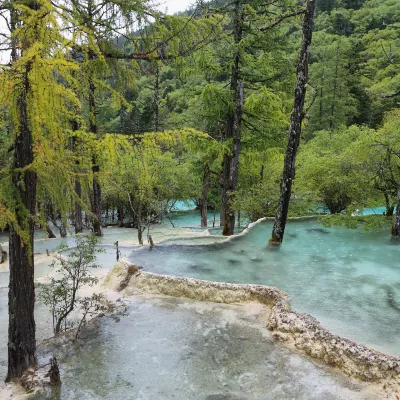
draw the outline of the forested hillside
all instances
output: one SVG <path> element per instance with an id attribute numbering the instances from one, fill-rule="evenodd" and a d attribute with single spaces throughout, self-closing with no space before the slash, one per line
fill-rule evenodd
<path id="1" fill-rule="evenodd" d="M 173 16 L 162 15 L 145 2 L 133 5 L 128 2 L 115 11 L 113 5 L 98 5 L 89 1 L 84 7 L 54 7 L 62 19 L 46 21 L 54 27 L 45 31 L 32 26 L 32 35 L 40 35 L 43 45 L 32 44 L 32 57 L 41 56 L 40 65 L 32 66 L 30 87 L 38 87 L 38 94 L 32 93 L 32 112 L 41 157 L 37 157 L 37 211 L 46 227 L 50 221 L 65 235 L 68 217 L 78 233 L 86 226 L 101 234 L 101 224 L 116 223 L 136 227 L 159 221 L 176 200 L 194 199 L 202 210 L 202 226 L 207 224 L 207 208 L 221 210 L 221 226 L 226 225 L 225 217 L 254 219 L 275 214 L 296 78 L 296 68 L 301 37 L 302 4 L 290 1 L 266 3 L 255 1 L 235 2 L 213 1 Z M 291 215 L 320 212 L 349 213 L 366 206 L 386 205 L 388 216 L 392 215 L 400 185 L 398 140 L 400 83 L 400 6 L 396 0 L 320 1 L 317 6 L 310 54 L 306 104 L 294 189 L 289 211 Z M 11 160 L 14 124 L 18 117 L 12 107 L 19 101 L 13 88 L 20 85 L 18 72 L 29 60 L 18 55 L 21 49 L 22 22 L 17 21 L 9 43 L 4 39 L 4 46 L 11 46 L 11 59 L 19 62 L 14 70 L 3 64 L 2 77 L 3 87 L 2 100 L 1 161 L 4 169 Z M 12 203 L 3 184 L 2 196 L 5 209 Z M 5 213 L 3 227 L 13 221 L 10 214 Z M 104 12 L 103 17 L 95 17 L 93 11 Z M 240 111 L 233 108 L 239 97 Z M 82 210 L 88 212 L 82 222 Z M 69 34 L 73 42 L 64 41 Z"/>
<path id="2" fill-rule="evenodd" d="M 316 204 L 324 204 L 333 214 L 351 207 L 351 211 L 373 204 L 387 204 L 389 212 L 397 200 L 399 181 L 396 151 L 400 78 L 399 72 L 400 42 L 400 6 L 396 0 L 374 1 L 321 1 L 317 2 L 315 28 L 309 70 L 308 111 L 304 125 L 292 214 L 299 214 L 312 210 Z M 259 12 L 255 3 L 246 16 L 244 33 L 240 43 L 240 78 L 244 84 L 243 147 L 236 209 L 244 211 L 253 219 L 266 215 L 274 215 L 295 79 L 295 69 L 300 37 L 300 17 L 293 17 L 264 32 L 262 26 L 271 21 L 271 14 Z M 219 141 L 223 140 L 227 112 L 232 63 L 234 59 L 234 40 L 231 21 L 233 10 L 229 3 L 218 2 L 209 7 L 190 10 L 181 14 L 181 18 L 219 17 L 221 34 L 177 63 L 165 58 L 154 64 L 142 63 L 137 64 L 136 80 L 124 93 L 131 110 L 113 108 L 106 101 L 102 117 L 101 131 L 129 134 L 185 128 L 189 127 L 203 131 Z M 211 175 L 212 194 L 211 205 L 219 207 L 219 176 L 222 159 L 212 156 Z M 199 186 L 185 196 L 200 198 Z"/>

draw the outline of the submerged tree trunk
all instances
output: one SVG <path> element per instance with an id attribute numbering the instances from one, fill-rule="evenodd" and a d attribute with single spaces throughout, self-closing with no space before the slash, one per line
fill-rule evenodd
<path id="1" fill-rule="evenodd" d="M 239 161 L 241 145 L 241 129 L 243 101 L 243 83 L 239 81 L 240 59 L 240 49 L 239 47 L 243 37 L 244 19 L 244 6 L 242 0 L 236 0 L 234 14 L 233 23 L 235 51 L 231 75 L 230 89 L 234 104 L 233 110 L 228 114 L 227 121 L 225 140 L 232 139 L 232 146 L 230 154 L 224 154 L 221 184 L 221 226 L 224 225 L 223 234 L 228 236 L 233 234 L 235 222 L 235 213 L 233 207 L 233 202 L 237 187 L 239 167 Z"/>
<path id="2" fill-rule="evenodd" d="M 288 140 L 281 183 L 280 194 L 272 235 L 269 242 L 280 244 L 283 240 L 293 182 L 295 175 L 296 156 L 300 140 L 302 119 L 304 118 L 304 106 L 308 73 L 309 46 L 312 40 L 312 36 L 315 6 L 315 0 L 307 0 L 306 12 L 304 17 L 303 28 L 303 36 L 297 70 L 297 79 L 294 100 L 294 104 L 291 115 L 291 123 L 289 129 Z"/>
<path id="3" fill-rule="evenodd" d="M 18 102 L 18 128 L 14 143 L 14 152 L 12 168 L 12 180 L 14 191 L 14 197 L 18 204 L 15 210 L 15 217 L 20 229 L 11 226 L 9 240 L 9 267 L 10 271 L 9 292 L 9 319 L 8 342 L 8 371 L 6 381 L 21 377 L 28 368 L 36 365 L 36 347 L 34 309 L 35 304 L 33 243 L 34 233 L 34 221 L 32 217 L 35 216 L 37 176 L 35 171 L 29 168 L 34 163 L 33 138 L 29 123 L 28 106 L 28 99 L 32 90 L 29 80 L 29 75 L 31 68 L 31 63 L 27 62 L 22 78 Z M 36 9 L 40 6 L 35 3 L 29 7 Z M 23 229 L 23 237 L 19 230 Z"/>
<path id="4" fill-rule="evenodd" d="M 396 208 L 395 219 L 392 230 L 392 237 L 396 238 L 396 239 L 400 237 L 400 189 L 398 190 L 397 199 L 397 204 Z"/>
<path id="5" fill-rule="evenodd" d="M 60 235 L 63 239 L 64 238 L 67 236 L 67 230 L 65 225 L 63 221 L 62 222 L 61 220 L 59 229 L 60 233 Z"/>
<path id="6" fill-rule="evenodd" d="M 211 174 L 210 168 L 208 163 L 207 162 L 204 168 L 203 181 L 202 199 L 201 206 L 201 227 L 207 227 L 208 201 L 208 196 L 210 180 L 210 172 Z"/>
<path id="7" fill-rule="evenodd" d="M 46 231 L 49 239 L 51 239 L 56 238 L 56 237 L 51 229 L 47 223 L 46 227 Z"/>

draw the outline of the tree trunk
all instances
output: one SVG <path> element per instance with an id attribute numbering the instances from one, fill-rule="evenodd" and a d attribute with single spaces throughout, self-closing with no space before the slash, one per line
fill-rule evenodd
<path id="1" fill-rule="evenodd" d="M 2 246 L 0 244 L 0 264 L 4 263 L 6 261 L 7 257 L 7 252 L 3 250 Z"/>
<path id="2" fill-rule="evenodd" d="M 385 216 L 390 217 L 392 217 L 394 212 L 394 208 L 395 206 L 390 204 L 390 200 L 389 195 L 386 191 L 384 193 L 386 208 Z"/>
<path id="3" fill-rule="evenodd" d="M 398 239 L 400 236 L 400 189 L 398 190 L 397 199 L 397 204 L 396 208 L 395 219 L 394 224 L 392 230 L 392 237 Z"/>
<path id="4" fill-rule="evenodd" d="M 241 132 L 242 112 L 244 101 L 244 87 L 243 82 L 239 82 L 238 87 L 234 119 L 233 132 L 233 141 L 229 181 L 229 190 L 227 194 L 227 201 L 225 211 L 225 224 L 222 235 L 229 236 L 234 234 L 235 220 L 235 212 L 233 208 L 233 202 L 234 202 L 237 189 L 239 173 L 239 166 L 241 147 Z"/>
<path id="5" fill-rule="evenodd" d="M 32 217 L 35 216 L 37 174 L 28 167 L 34 163 L 33 138 L 29 123 L 28 106 L 28 100 L 31 90 L 29 79 L 31 64 L 28 62 L 23 73 L 18 102 L 18 131 L 15 136 L 12 172 L 12 181 L 14 189 L 14 195 L 18 205 L 15 209 L 15 216 L 20 229 L 24 231 L 23 238 L 14 226 L 10 228 L 9 245 L 9 266 L 10 270 L 9 293 L 9 319 L 8 342 L 8 371 L 6 381 L 10 381 L 16 378 L 20 378 L 28 368 L 36 365 L 36 347 L 34 309 L 35 304 L 33 242 L 34 236 L 34 221 Z M 33 8 L 40 7 L 36 3 L 29 6 Z"/>
<path id="6" fill-rule="evenodd" d="M 82 208 L 79 201 L 75 201 L 74 219 L 75 227 L 75 235 L 83 232 Z M 76 195 L 80 200 L 82 197 L 82 191 L 81 184 L 80 180 L 78 176 L 76 176 L 75 181 L 75 191 Z M 72 130 L 76 132 L 79 128 L 78 122 L 74 119 L 72 122 Z M 76 141 L 77 141 L 76 137 L 73 137 L 72 142 L 72 148 L 75 153 L 77 145 Z M 80 164 L 79 159 L 80 158 L 76 157 L 75 165 L 78 173 L 80 169 Z"/>
<path id="7" fill-rule="evenodd" d="M 56 238 L 56 237 L 51 229 L 47 223 L 46 227 L 46 231 L 49 239 L 51 239 Z"/>
<path id="8" fill-rule="evenodd" d="M 204 168 L 203 181 L 202 200 L 201 209 L 201 227 L 207 227 L 207 223 L 208 203 L 208 196 L 210 180 L 210 169 L 208 163 L 207 163 Z"/>
<path id="9" fill-rule="evenodd" d="M 98 176 L 100 169 L 98 165 L 92 164 L 93 180 L 92 192 L 93 192 L 92 212 L 95 216 L 93 223 L 93 233 L 97 236 L 102 236 L 101 222 L 102 218 L 101 205 L 101 189 L 100 185 L 98 181 Z"/>
<path id="10" fill-rule="evenodd" d="M 62 222 L 61 220 L 59 229 L 60 233 L 60 235 L 63 239 L 64 238 L 67 236 L 67 230 L 65 225 L 63 221 Z"/>
<path id="11" fill-rule="evenodd" d="M 222 228 L 225 224 L 226 220 L 226 213 L 227 195 L 229 178 L 230 168 L 230 155 L 228 154 L 224 154 L 223 159 L 223 165 L 221 174 L 220 178 L 221 192 L 221 196 L 220 219 L 220 225 Z"/>
<path id="12" fill-rule="evenodd" d="M 46 375 L 44 376 L 50 378 L 50 385 L 55 386 L 57 386 L 61 384 L 60 374 L 59 367 L 56 357 L 54 357 L 50 359 L 50 365 L 51 365 L 50 369 Z"/>
<path id="13" fill-rule="evenodd" d="M 118 207 L 117 210 L 117 217 L 118 227 L 123 227 L 124 225 L 124 214 L 123 209 L 122 207 Z"/>
<path id="14" fill-rule="evenodd" d="M 244 15 L 243 2 L 240 0 L 236 0 L 233 23 L 235 51 L 231 75 L 230 90 L 233 97 L 234 107 L 228 116 L 226 129 L 225 140 L 232 139 L 232 147 L 231 154 L 224 154 L 222 179 L 221 184 L 221 227 L 223 224 L 223 235 L 232 235 L 234 231 L 235 219 L 235 214 L 233 208 L 233 201 L 237 187 L 239 167 L 239 161 L 241 145 L 241 130 L 243 99 L 243 83 L 239 81 L 240 59 L 240 51 L 239 47 L 243 37 Z"/>
<path id="15" fill-rule="evenodd" d="M 97 236 L 102 236 L 101 221 L 102 221 L 101 198 L 101 189 L 99 181 L 99 177 L 100 167 L 98 164 L 95 156 L 93 156 L 92 163 L 93 182 L 92 189 L 93 200 L 92 203 L 92 212 L 95 216 L 93 223 L 93 233 Z M 95 95 L 96 89 L 95 85 L 91 76 L 89 78 L 89 131 L 95 135 L 99 134 L 98 133 L 97 120 L 97 111 Z M 89 51 L 89 60 L 95 60 L 96 57 L 93 51 Z"/>
<path id="16" fill-rule="evenodd" d="M 83 231 L 82 208 L 80 203 L 77 200 L 75 203 L 75 210 L 74 214 L 75 224 L 75 234 L 78 234 L 83 232 Z M 75 180 L 75 190 L 76 194 L 80 199 L 82 195 L 82 190 L 80 181 L 78 177 Z"/>
<path id="17" fill-rule="evenodd" d="M 142 203 L 140 199 L 139 198 L 138 206 L 137 219 L 138 237 L 139 244 L 143 246 L 143 239 L 142 220 Z"/>
<path id="18" fill-rule="evenodd" d="M 301 126 L 304 115 L 304 106 L 308 73 L 309 46 L 312 40 L 312 36 L 315 6 L 315 0 L 307 0 L 307 6 L 303 24 L 303 36 L 297 70 L 297 79 L 294 98 L 294 104 L 291 115 L 291 123 L 289 128 L 288 143 L 285 157 L 279 198 L 274 225 L 270 242 L 280 244 L 283 240 L 289 205 L 293 181 L 295 176 L 295 169 L 296 157 L 301 135 Z"/>

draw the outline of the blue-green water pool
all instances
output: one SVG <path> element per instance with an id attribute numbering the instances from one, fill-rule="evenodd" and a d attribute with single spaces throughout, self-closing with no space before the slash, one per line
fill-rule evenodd
<path id="1" fill-rule="evenodd" d="M 400 355 L 400 243 L 392 243 L 388 228 L 368 232 L 361 229 L 352 230 L 344 228 L 323 228 L 316 220 L 292 221 L 288 224 L 283 245 L 279 248 L 267 246 L 273 223 L 269 221 L 258 224 L 246 235 L 237 238 L 229 242 L 210 245 L 191 246 L 172 244 L 156 246 L 153 250 L 142 249 L 131 254 L 132 261 L 153 272 L 227 282 L 260 284 L 276 286 L 284 290 L 291 296 L 293 308 L 298 311 L 309 313 L 334 332 L 387 353 Z"/>

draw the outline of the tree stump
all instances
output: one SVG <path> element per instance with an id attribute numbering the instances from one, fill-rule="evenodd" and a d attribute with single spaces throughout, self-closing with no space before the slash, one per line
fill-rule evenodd
<path id="1" fill-rule="evenodd" d="M 50 378 L 50 385 L 55 386 L 57 386 L 61 384 L 60 374 L 59 370 L 59 366 L 56 357 L 54 357 L 50 359 L 50 369 L 46 375 L 44 376 Z"/>

